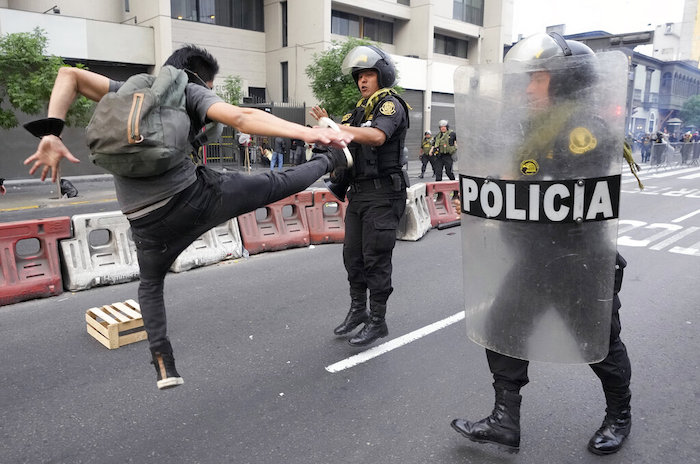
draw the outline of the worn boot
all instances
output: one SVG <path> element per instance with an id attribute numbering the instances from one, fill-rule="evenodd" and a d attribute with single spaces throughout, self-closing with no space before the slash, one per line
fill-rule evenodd
<path id="1" fill-rule="evenodd" d="M 152 359 L 151 364 L 154 365 L 157 375 L 157 385 L 158 389 L 166 389 L 175 387 L 184 383 L 182 378 L 176 369 L 171 344 L 168 342 L 155 349 L 151 349 Z"/>
<path id="2" fill-rule="evenodd" d="M 375 303 L 371 301 L 370 316 L 369 320 L 358 334 L 349 340 L 350 345 L 355 346 L 364 346 L 372 343 L 380 338 L 386 337 L 388 334 L 388 328 L 385 320 L 386 304 Z"/>
<path id="3" fill-rule="evenodd" d="M 465 437 L 475 442 L 495 444 L 509 453 L 518 453 L 520 440 L 520 416 L 521 394 L 506 390 L 496 390 L 496 396 L 495 405 L 491 415 L 477 422 L 471 422 L 461 419 L 452 420 L 451 427 Z"/>
<path id="4" fill-rule="evenodd" d="M 362 290 L 350 289 L 351 303 L 351 307 L 344 321 L 337 327 L 333 330 L 335 335 L 343 335 L 352 331 L 360 325 L 369 321 L 369 313 L 366 306 L 366 291 Z"/>
<path id="5" fill-rule="evenodd" d="M 598 455 L 603 455 L 612 454 L 618 451 L 622 446 L 624 441 L 629 434 L 631 429 L 631 418 L 630 403 L 631 395 L 628 390 L 625 394 L 617 394 L 606 392 L 606 403 L 607 401 L 606 415 L 601 426 L 595 433 L 589 441 L 588 446 L 589 451 Z"/>

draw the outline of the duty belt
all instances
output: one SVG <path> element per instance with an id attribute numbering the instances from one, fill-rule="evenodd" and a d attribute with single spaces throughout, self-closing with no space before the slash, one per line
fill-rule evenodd
<path id="1" fill-rule="evenodd" d="M 364 192 L 369 192 L 378 190 L 399 191 L 406 188 L 406 186 L 401 174 L 393 174 L 388 176 L 370 179 L 357 180 L 350 183 L 350 191 L 355 193 Z"/>

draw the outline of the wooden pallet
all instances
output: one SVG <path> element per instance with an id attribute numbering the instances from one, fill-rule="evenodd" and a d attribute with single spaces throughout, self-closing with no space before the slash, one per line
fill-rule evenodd
<path id="1" fill-rule="evenodd" d="M 106 347 L 110 349 L 115 349 L 128 344 L 144 340 L 147 338 L 143 323 L 140 307 L 133 299 L 104 306 L 91 308 L 86 311 L 87 332 Z"/>

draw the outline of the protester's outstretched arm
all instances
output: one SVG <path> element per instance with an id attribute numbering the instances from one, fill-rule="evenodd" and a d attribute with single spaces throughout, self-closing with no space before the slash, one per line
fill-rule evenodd
<path id="1" fill-rule="evenodd" d="M 372 127 L 358 127 L 343 125 L 339 125 L 341 130 L 352 135 L 354 141 L 358 143 L 373 146 L 379 146 L 384 144 L 386 140 L 386 134 L 380 129 Z M 311 109 L 310 113 L 317 121 L 322 117 L 328 117 L 327 111 L 319 106 L 316 106 Z"/>
<path id="2" fill-rule="evenodd" d="M 284 120 L 264 111 L 252 108 L 244 108 L 222 102 L 217 102 L 210 106 L 206 115 L 211 119 L 233 127 L 244 133 L 276 137 L 293 138 L 299 138 L 308 143 L 319 143 L 325 145 L 330 145 L 340 149 L 352 140 L 352 135 L 345 132 L 337 132 L 329 128 L 307 127 Z"/>
<path id="3" fill-rule="evenodd" d="M 48 107 L 48 118 L 54 118 L 64 120 L 70 107 L 79 94 L 98 102 L 109 90 L 109 78 L 83 69 L 67 67 L 61 67 L 59 71 L 53 88 Z M 49 173 L 52 181 L 56 182 L 60 161 L 65 158 L 74 163 L 80 162 L 70 152 L 57 135 L 43 135 L 36 152 L 24 161 L 24 165 L 32 164 L 28 174 L 32 175 L 41 168 L 41 181 L 45 180 Z"/>

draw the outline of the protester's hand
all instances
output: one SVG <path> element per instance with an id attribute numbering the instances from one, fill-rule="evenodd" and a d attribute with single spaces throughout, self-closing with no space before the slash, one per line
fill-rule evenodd
<path id="1" fill-rule="evenodd" d="M 334 129 L 328 128 L 315 127 L 308 130 L 309 135 L 304 138 L 305 142 L 312 144 L 315 143 L 330 146 L 341 149 L 346 147 L 349 142 L 354 138 L 351 134 L 345 131 L 335 131 Z"/>
<path id="2" fill-rule="evenodd" d="M 461 202 L 459 198 L 460 197 L 455 196 L 452 200 L 453 205 L 456 210 L 456 211 L 461 213 Z"/>
<path id="3" fill-rule="evenodd" d="M 6 193 L 6 187 L 4 185 L 0 185 L 0 193 L 1 195 L 5 195 Z"/>
<path id="4" fill-rule="evenodd" d="M 327 111 L 323 108 L 317 105 L 317 106 L 312 107 L 312 108 L 309 113 L 312 117 L 314 117 L 317 121 L 323 117 L 329 117 Z"/>
<path id="5" fill-rule="evenodd" d="M 42 137 L 36 152 L 25 160 L 23 164 L 28 165 L 32 164 L 28 174 L 33 175 L 37 170 L 41 168 L 41 181 L 45 180 L 50 170 L 52 182 L 56 182 L 58 174 L 58 168 L 61 161 L 64 158 L 74 163 L 80 163 L 79 159 L 75 158 L 65 146 L 59 137 L 51 135 L 47 135 Z"/>

